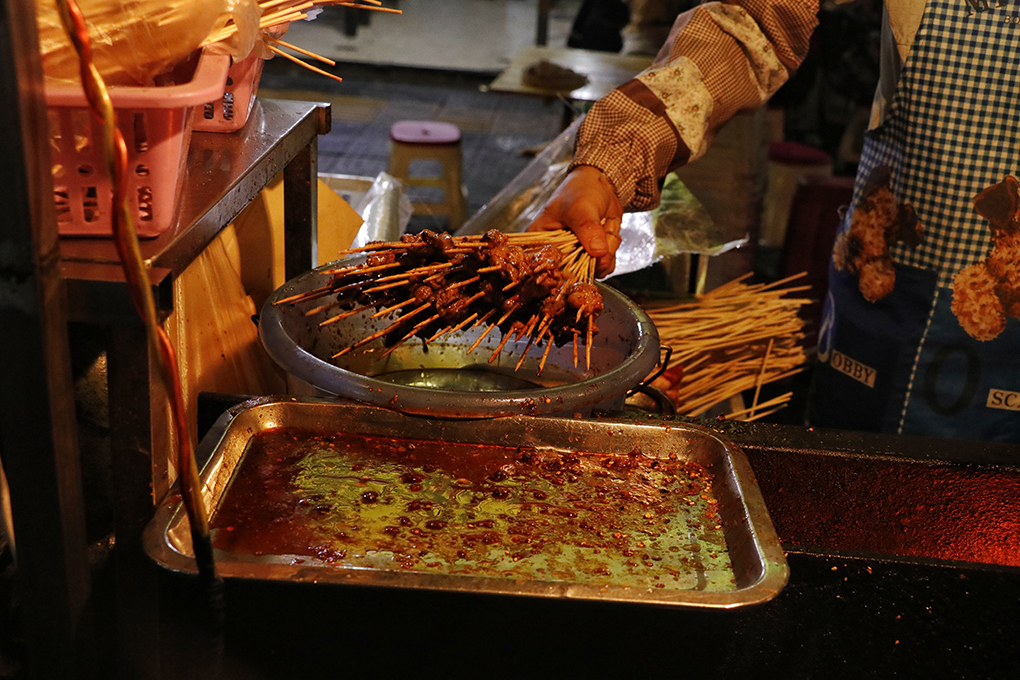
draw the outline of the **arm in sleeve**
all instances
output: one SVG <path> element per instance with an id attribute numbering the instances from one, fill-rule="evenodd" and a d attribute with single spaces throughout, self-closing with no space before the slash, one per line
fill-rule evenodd
<path id="1" fill-rule="evenodd" d="M 807 54 L 809 39 L 817 23 L 818 0 L 737 0 L 732 3 L 708 2 L 680 15 L 653 66 L 594 104 L 579 131 L 573 166 L 590 165 L 600 169 L 609 179 L 627 210 L 645 210 L 659 204 L 658 180 L 671 170 L 704 154 L 716 130 L 736 113 L 759 107 L 785 82 Z"/>

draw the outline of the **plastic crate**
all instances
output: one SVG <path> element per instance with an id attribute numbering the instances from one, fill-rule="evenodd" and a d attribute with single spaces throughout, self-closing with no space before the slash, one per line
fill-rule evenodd
<path id="1" fill-rule="evenodd" d="M 228 133 L 236 131 L 244 126 L 254 104 L 258 87 L 265 60 L 253 54 L 243 60 L 234 64 L 229 68 L 225 87 L 221 97 L 193 110 L 193 126 L 195 131 Z"/>
<path id="2" fill-rule="evenodd" d="M 230 57 L 202 52 L 181 63 L 172 71 L 158 78 L 154 87 L 110 87 L 110 96 L 116 112 L 118 126 L 127 144 L 128 162 L 125 184 L 129 204 L 139 236 L 154 237 L 172 226 L 183 181 L 192 126 L 192 110 L 223 93 Z M 108 236 L 112 234 L 112 187 L 106 168 L 102 146 L 102 126 L 89 109 L 83 90 L 78 86 L 47 86 L 46 93 L 54 189 L 59 234 L 66 236 Z"/>

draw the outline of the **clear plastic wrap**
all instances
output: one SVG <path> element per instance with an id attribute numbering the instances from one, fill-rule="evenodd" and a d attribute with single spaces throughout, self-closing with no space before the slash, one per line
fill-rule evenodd
<path id="1" fill-rule="evenodd" d="M 685 253 L 700 254 L 714 256 L 742 246 L 748 242 L 748 236 L 745 232 L 740 238 L 733 238 L 726 228 L 716 223 L 702 204 L 685 184 L 672 172 L 665 179 L 662 189 L 660 205 L 651 212 L 656 238 L 656 253 L 660 258 Z"/>
<path id="2" fill-rule="evenodd" d="M 660 259 L 651 211 L 632 213 L 625 213 L 621 225 L 620 235 L 621 243 L 616 254 L 616 263 L 613 275 L 623 275 L 644 269 Z"/>
<path id="3" fill-rule="evenodd" d="M 256 0 L 225 0 L 226 10 L 238 31 L 227 41 L 213 45 L 213 49 L 220 49 L 220 45 L 227 45 L 231 56 L 237 61 L 244 60 L 254 49 L 260 58 L 268 58 L 273 55 L 264 47 L 259 27 L 261 9 Z"/>
<path id="4" fill-rule="evenodd" d="M 235 44 L 235 49 L 246 44 L 249 52 L 258 35 L 259 8 L 254 0 L 175 0 L 157 2 L 153 0 L 77 0 L 88 24 L 96 65 L 108 86 L 151 86 L 154 77 L 183 60 L 201 46 L 211 33 L 225 25 L 230 18 L 246 29 Z M 80 83 L 78 57 L 64 31 L 54 0 L 37 0 L 37 22 L 41 55 L 47 84 Z"/>
<path id="5" fill-rule="evenodd" d="M 621 245 L 617 252 L 616 265 L 613 275 L 622 275 L 643 269 L 666 257 L 687 253 L 716 255 L 744 244 L 747 237 L 737 240 L 727 238 L 698 200 L 676 176 L 671 174 L 664 183 L 662 204 L 654 211 L 625 214 L 621 226 Z M 580 118 L 556 138 L 498 194 L 456 232 L 457 236 L 482 234 L 490 229 L 512 232 L 525 231 L 565 177 L 572 155 Z"/>
<path id="6" fill-rule="evenodd" d="M 397 241 L 404 232 L 413 212 L 410 200 L 405 194 L 403 185 L 399 180 L 383 171 L 377 177 L 370 188 L 354 208 L 364 221 L 351 247 L 356 248 L 361 247 L 372 241 Z"/>

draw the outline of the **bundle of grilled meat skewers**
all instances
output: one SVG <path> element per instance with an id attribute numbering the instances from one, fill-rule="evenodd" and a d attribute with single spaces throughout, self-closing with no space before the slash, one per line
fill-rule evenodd
<path id="1" fill-rule="evenodd" d="M 305 312 L 309 316 L 335 308 L 339 312 L 320 323 L 324 326 L 368 310 L 375 310 L 372 318 L 396 315 L 389 326 L 337 351 L 334 359 L 381 337 L 387 353 L 415 336 L 427 344 L 449 333 L 476 327 L 485 328 L 469 351 L 474 351 L 488 334 L 498 328 L 503 338 L 488 360 L 493 362 L 511 338 L 528 342 L 514 370 L 520 367 L 531 348 L 544 346 L 539 369 L 541 371 L 552 347 L 572 343 L 574 364 L 579 365 L 579 336 L 585 344 L 585 364 L 589 369 L 592 338 L 597 331 L 594 320 L 603 309 L 602 297 L 594 283 L 595 263 L 570 231 L 509 233 L 492 230 L 481 236 L 456 237 L 426 230 L 417 235 L 406 235 L 396 242 L 375 242 L 340 255 L 363 255 L 364 261 L 326 271 L 332 277 L 326 286 L 278 301 L 291 304 L 329 296 L 330 301 Z"/>

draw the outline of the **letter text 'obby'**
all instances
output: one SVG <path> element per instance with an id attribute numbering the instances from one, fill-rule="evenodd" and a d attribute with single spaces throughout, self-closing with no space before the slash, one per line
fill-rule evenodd
<path id="1" fill-rule="evenodd" d="M 855 360 L 836 350 L 833 350 L 830 360 L 830 366 L 835 369 L 871 388 L 875 386 L 876 370 L 862 363 Z"/>

